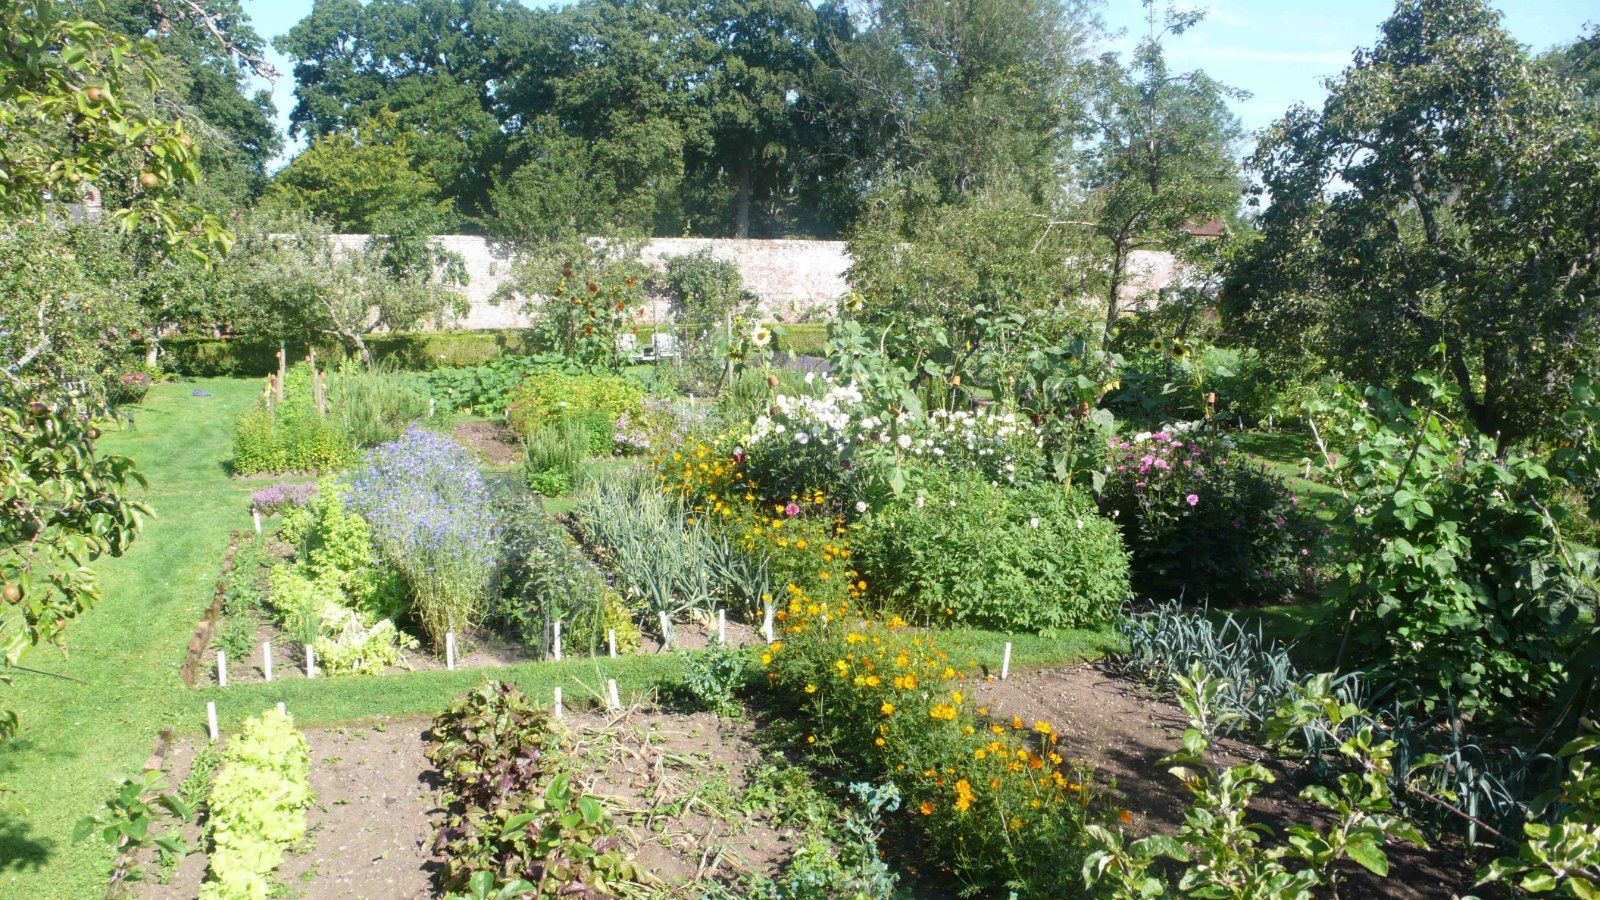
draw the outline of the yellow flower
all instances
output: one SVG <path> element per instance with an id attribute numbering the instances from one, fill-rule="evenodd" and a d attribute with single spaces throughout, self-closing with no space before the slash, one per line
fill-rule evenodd
<path id="1" fill-rule="evenodd" d="M 761 661 L 763 665 L 770 665 L 772 661 L 772 655 L 769 653 L 763 653 L 761 657 Z"/>
<path id="2" fill-rule="evenodd" d="M 1042 721 L 1036 721 L 1034 724 L 1034 730 L 1038 733 L 1044 735 L 1048 735 L 1052 733 L 1052 727 L 1048 722 Z"/>
<path id="3" fill-rule="evenodd" d="M 875 744 L 880 747 L 885 746 L 885 739 L 882 737 L 877 737 L 875 740 Z"/>
<path id="4" fill-rule="evenodd" d="M 816 691 L 816 685 L 808 683 L 804 689 L 805 693 L 810 694 L 814 694 Z"/>
<path id="5" fill-rule="evenodd" d="M 925 816 L 931 815 L 933 811 L 933 805 L 926 801 L 920 804 L 919 809 L 920 813 Z"/>
<path id="6" fill-rule="evenodd" d="M 894 712 L 895 708 L 893 704 L 885 700 L 880 707 L 880 712 L 884 715 L 890 715 Z"/>
<path id="7" fill-rule="evenodd" d="M 987 751 L 983 748 L 979 748 L 974 751 L 974 759 L 980 760 L 985 759 L 987 755 Z"/>

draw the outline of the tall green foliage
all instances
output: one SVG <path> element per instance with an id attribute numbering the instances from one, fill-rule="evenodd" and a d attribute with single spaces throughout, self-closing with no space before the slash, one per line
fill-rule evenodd
<path id="1" fill-rule="evenodd" d="M 1252 164 L 1271 203 L 1260 215 L 1261 239 L 1231 267 L 1224 302 L 1233 327 L 1257 345 L 1283 357 L 1310 354 L 1323 365 L 1367 383 L 1409 386 L 1410 375 L 1431 367 L 1432 347 L 1444 344 L 1448 374 L 1475 429 L 1507 443 L 1549 429 L 1560 412 L 1563 388 L 1600 347 L 1594 304 L 1600 270 L 1593 248 L 1600 244 L 1600 166 L 1592 119 L 1579 114 L 1563 86 L 1502 28 L 1499 14 L 1482 0 L 1405 0 L 1384 24 L 1376 46 L 1358 51 L 1320 109 L 1297 106 L 1264 135 Z"/>

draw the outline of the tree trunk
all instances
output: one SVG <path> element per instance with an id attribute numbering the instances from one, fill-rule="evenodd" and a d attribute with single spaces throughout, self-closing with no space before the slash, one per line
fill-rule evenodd
<path id="1" fill-rule="evenodd" d="M 752 202 L 753 186 L 752 166 L 749 159 L 741 161 L 737 175 L 737 192 L 735 202 L 735 237 L 747 239 L 750 235 L 750 215 Z"/>
<path id="2" fill-rule="evenodd" d="M 1102 349 L 1106 351 L 1110 350 L 1114 327 L 1118 315 L 1119 295 L 1125 264 L 1125 251 L 1120 243 L 1114 247 L 1109 289 L 1107 296 L 1105 325 L 1102 343 Z"/>

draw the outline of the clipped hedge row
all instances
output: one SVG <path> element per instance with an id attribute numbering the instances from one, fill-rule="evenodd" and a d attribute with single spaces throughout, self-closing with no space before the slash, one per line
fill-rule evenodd
<path id="1" fill-rule="evenodd" d="M 421 371 L 444 367 L 480 365 L 503 354 L 531 355 L 549 350 L 531 329 L 500 329 L 479 331 L 399 332 L 371 335 L 365 339 L 376 360 L 404 370 Z M 235 376 L 261 377 L 276 370 L 277 341 L 217 338 L 175 338 L 162 341 L 163 361 L 168 370 L 190 377 Z M 318 356 L 332 364 L 348 355 L 342 346 L 316 347 Z M 291 360 L 304 359 L 308 347 L 302 342 L 289 342 L 287 349 Z"/>
<path id="2" fill-rule="evenodd" d="M 375 359 L 403 370 L 422 371 L 448 367 L 481 365 L 503 354 L 532 355 L 550 352 L 552 348 L 531 329 L 494 329 L 427 332 L 397 332 L 371 335 L 365 339 Z M 242 376 L 258 378 L 276 370 L 277 341 L 234 338 L 202 338 L 184 337 L 164 339 L 161 343 L 163 365 L 170 371 L 188 377 Z M 794 355 L 821 356 L 827 341 L 827 323 L 804 323 L 782 326 L 783 333 L 774 341 L 777 350 Z M 342 346 L 316 346 L 318 357 L 332 364 L 349 355 Z M 305 342 L 289 342 L 287 349 L 291 360 L 303 359 L 309 350 Z"/>
<path id="3" fill-rule="evenodd" d="M 777 351 L 796 356 L 824 356 L 828 337 L 828 322 L 808 322 L 802 323 L 780 325 L 774 341 L 774 346 Z"/>

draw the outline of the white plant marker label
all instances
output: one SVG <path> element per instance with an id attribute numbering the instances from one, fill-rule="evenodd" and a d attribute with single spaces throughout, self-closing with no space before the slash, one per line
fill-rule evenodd
<path id="1" fill-rule="evenodd" d="M 453 631 L 447 632 L 445 645 L 446 649 L 446 662 L 447 670 L 454 670 L 455 666 L 455 636 Z"/>
<path id="2" fill-rule="evenodd" d="M 306 645 L 305 650 L 306 678 L 315 678 L 315 670 L 314 651 L 311 645 Z"/>
<path id="3" fill-rule="evenodd" d="M 431 420 L 435 414 L 435 398 L 431 397 L 429 399 L 429 412 L 428 416 Z"/>
<path id="4" fill-rule="evenodd" d="M 1011 660 L 1012 646 L 1011 642 L 1006 642 L 1004 647 L 1000 679 L 1003 681 L 1008 679 L 1010 660 Z"/>
<path id="5" fill-rule="evenodd" d="M 1311 464 L 1309 460 L 1304 462 L 1304 473 L 1303 477 L 1308 480 L 1309 480 L 1311 472 Z"/>
<path id="6" fill-rule="evenodd" d="M 263 642 L 263 649 L 264 675 L 266 681 L 273 681 L 273 666 L 271 642 Z"/>
<path id="7" fill-rule="evenodd" d="M 665 652 L 670 642 L 670 623 L 666 613 L 660 610 L 658 613 L 662 635 L 662 640 L 661 649 Z"/>
<path id="8" fill-rule="evenodd" d="M 765 604 L 763 623 L 763 632 L 769 644 L 774 641 L 774 617 L 775 613 L 773 604 L 769 602 Z"/>
<path id="9" fill-rule="evenodd" d="M 282 701 L 278 701 L 276 705 L 278 712 L 287 716 L 285 703 Z"/>
<path id="10" fill-rule="evenodd" d="M 609 654 L 610 658 L 617 658 L 617 653 L 616 634 L 615 629 L 608 629 L 608 635 L 607 633 Z"/>
<path id="11" fill-rule="evenodd" d="M 727 645 L 726 630 L 726 618 L 724 610 L 720 609 L 717 612 L 717 636 L 719 644 L 723 645 Z"/>
<path id="12" fill-rule="evenodd" d="M 216 707 L 214 702 L 207 702 L 206 708 L 209 737 L 211 741 L 216 741 L 219 736 L 219 732 Z"/>
<path id="13" fill-rule="evenodd" d="M 614 679 L 608 679 L 607 685 L 609 705 L 609 708 L 613 710 L 620 710 L 621 708 L 617 684 Z"/>
<path id="14" fill-rule="evenodd" d="M 224 651 L 219 650 L 217 654 L 217 676 L 219 686 L 224 687 L 228 686 L 227 668 L 226 655 Z"/>
<path id="15" fill-rule="evenodd" d="M 252 508 L 252 516 L 254 525 L 254 529 L 257 534 L 262 533 L 262 527 L 260 513 L 258 509 Z"/>
<path id="16" fill-rule="evenodd" d="M 558 686 L 554 688 L 553 714 L 557 718 L 562 718 L 564 715 L 562 688 Z"/>
<path id="17" fill-rule="evenodd" d="M 553 636 L 552 643 L 553 659 L 559 662 L 562 658 L 562 624 L 560 620 L 556 620 L 553 624 Z"/>

